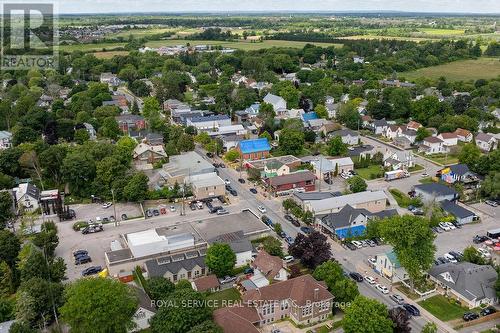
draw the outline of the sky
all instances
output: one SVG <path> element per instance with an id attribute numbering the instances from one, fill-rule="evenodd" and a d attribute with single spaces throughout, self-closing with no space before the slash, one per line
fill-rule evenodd
<path id="1" fill-rule="evenodd" d="M 471 13 L 500 13 L 500 0 L 54 0 L 58 2 L 59 13 L 104 13 L 159 12 L 243 12 L 256 11 L 260 12 L 283 11 L 389 11 L 424 12 Z"/>

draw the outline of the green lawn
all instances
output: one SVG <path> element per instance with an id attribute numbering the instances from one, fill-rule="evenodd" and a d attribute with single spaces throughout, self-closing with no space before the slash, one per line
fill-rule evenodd
<path id="1" fill-rule="evenodd" d="M 427 155 L 425 156 L 435 162 L 439 163 L 443 165 L 454 164 L 459 162 L 458 157 L 448 154 L 434 154 L 430 155 Z"/>
<path id="2" fill-rule="evenodd" d="M 235 305 L 236 301 L 241 300 L 241 296 L 239 292 L 234 288 L 231 288 L 213 293 L 207 296 L 207 300 L 213 301 L 209 305 L 215 309 L 232 305 Z"/>
<path id="3" fill-rule="evenodd" d="M 410 172 L 419 171 L 424 169 L 424 167 L 418 164 L 415 164 L 415 165 L 407 170 Z"/>
<path id="4" fill-rule="evenodd" d="M 455 303 L 450 303 L 445 297 L 441 295 L 437 295 L 422 301 L 418 302 L 418 304 L 431 313 L 439 319 L 443 321 L 449 321 L 455 319 L 461 318 L 468 309 L 460 306 Z"/>
<path id="5" fill-rule="evenodd" d="M 437 79 L 442 76 L 446 77 L 450 81 L 454 81 L 484 79 L 492 79 L 498 77 L 500 74 L 500 59 L 498 58 L 481 57 L 481 58 L 470 60 L 462 60 L 440 65 L 423 68 L 413 71 L 401 73 L 401 76 L 408 80 L 416 79 L 421 77 L 425 77 L 431 79 Z"/>
<path id="6" fill-rule="evenodd" d="M 396 189 L 390 189 L 389 191 L 392 195 L 400 207 L 406 208 L 410 205 L 417 206 L 421 206 L 422 204 L 419 198 L 411 198 L 406 194 Z"/>
<path id="7" fill-rule="evenodd" d="M 432 178 L 433 177 L 425 177 L 427 178 L 422 178 L 418 180 L 420 183 L 425 184 L 433 183 L 434 182 Z"/>
<path id="8" fill-rule="evenodd" d="M 379 178 L 383 177 L 384 172 L 380 165 L 370 165 L 369 167 L 356 169 L 355 170 L 358 175 L 367 180 Z"/>

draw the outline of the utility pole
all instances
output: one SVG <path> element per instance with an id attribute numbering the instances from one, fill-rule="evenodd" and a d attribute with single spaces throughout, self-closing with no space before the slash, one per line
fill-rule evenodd
<path id="1" fill-rule="evenodd" d="M 115 200 L 114 191 L 115 190 L 111 189 L 112 196 L 113 206 L 115 221 L 114 223 L 115 227 L 118 225 L 118 218 L 116 214 L 116 209 Z"/>
<path id="2" fill-rule="evenodd" d="M 323 157 L 320 157 L 318 161 L 319 161 L 319 186 L 318 191 L 321 192 L 322 177 L 323 179 L 324 180 L 322 172 L 322 161 Z"/>

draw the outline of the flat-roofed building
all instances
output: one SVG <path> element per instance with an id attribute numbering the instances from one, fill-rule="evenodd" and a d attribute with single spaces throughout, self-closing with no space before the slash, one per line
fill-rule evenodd
<path id="1" fill-rule="evenodd" d="M 388 198 L 384 191 L 365 191 L 362 192 L 327 198 L 319 200 L 315 200 L 303 201 L 303 208 L 308 211 L 311 211 L 315 215 L 334 213 L 340 211 L 344 206 L 349 205 L 354 208 L 362 209 L 363 208 L 373 213 L 383 211 L 387 207 Z"/>
<path id="2" fill-rule="evenodd" d="M 185 183 L 191 185 L 192 192 L 196 199 L 200 200 L 215 197 L 224 196 L 225 192 L 225 184 L 223 180 L 214 172 L 212 173 L 208 173 L 195 175 L 185 178 Z"/>
<path id="3" fill-rule="evenodd" d="M 199 154 L 193 151 L 179 155 L 171 156 L 168 163 L 164 164 L 160 173 L 161 176 L 166 184 L 171 185 L 180 184 L 184 183 L 185 178 L 190 176 L 215 172 L 215 167 L 207 161 Z"/>

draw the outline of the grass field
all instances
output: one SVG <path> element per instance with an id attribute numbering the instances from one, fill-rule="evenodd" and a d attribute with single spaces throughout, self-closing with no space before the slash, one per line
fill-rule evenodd
<path id="1" fill-rule="evenodd" d="M 452 35 L 461 35 L 465 34 L 465 30 L 459 29 L 439 29 L 429 28 L 425 28 L 423 29 L 419 29 L 420 32 L 430 35 L 437 35 L 441 36 Z"/>
<path id="2" fill-rule="evenodd" d="M 412 41 L 416 42 L 429 41 L 436 41 L 440 39 L 438 38 L 416 37 L 411 37 L 389 36 L 371 35 L 367 34 L 369 35 L 356 35 L 344 37 L 340 37 L 340 39 L 358 40 L 361 39 L 376 39 L 383 40 L 381 39 L 393 40 L 397 40 Z"/>
<path id="3" fill-rule="evenodd" d="M 358 174 L 360 176 L 366 180 L 369 180 L 383 177 L 383 170 L 382 170 L 380 165 L 370 165 L 369 167 L 365 168 L 360 168 L 355 170 Z"/>
<path id="4" fill-rule="evenodd" d="M 439 319 L 443 321 L 449 321 L 455 319 L 461 318 L 468 309 L 460 306 L 454 303 L 450 303 L 445 297 L 441 295 L 437 295 L 422 301 L 418 302 L 418 304 L 431 313 Z"/>
<path id="5" fill-rule="evenodd" d="M 420 77 L 424 77 L 432 79 L 437 79 L 442 76 L 446 77 L 447 80 L 452 81 L 459 81 L 474 80 L 482 78 L 483 79 L 490 79 L 495 78 L 500 75 L 500 59 L 497 58 L 482 57 L 474 60 L 465 60 L 457 61 L 446 64 L 423 68 L 414 71 L 402 73 L 400 74 L 407 79 L 412 80 Z"/>
<path id="6" fill-rule="evenodd" d="M 234 288 L 230 288 L 224 290 L 213 293 L 207 296 L 207 300 L 209 300 L 213 303 L 214 309 L 228 306 L 233 305 L 242 298 L 239 292 Z"/>
<path id="7" fill-rule="evenodd" d="M 188 42 L 192 45 L 214 45 L 237 49 L 248 50 L 255 50 L 276 47 L 303 48 L 308 42 L 276 40 L 264 40 L 263 42 L 237 41 L 218 41 L 196 40 L 174 39 L 165 40 L 151 41 L 146 43 L 146 46 L 151 47 L 155 47 L 181 45 L 186 45 Z M 59 47 L 61 51 L 70 52 L 76 51 L 89 52 L 99 52 L 101 57 L 108 57 L 103 51 L 112 51 L 118 48 L 124 47 L 127 43 L 98 43 L 94 44 L 86 44 L 62 45 Z M 341 47 L 342 44 L 312 42 L 308 44 L 313 44 L 322 47 L 328 47 L 330 46 Z"/>
<path id="8" fill-rule="evenodd" d="M 109 59 L 115 56 L 119 55 L 123 56 L 124 55 L 128 55 L 129 53 L 129 51 L 98 51 L 100 52 L 96 52 L 92 53 L 98 58 L 103 59 Z"/>

